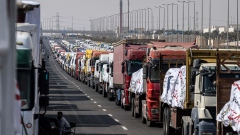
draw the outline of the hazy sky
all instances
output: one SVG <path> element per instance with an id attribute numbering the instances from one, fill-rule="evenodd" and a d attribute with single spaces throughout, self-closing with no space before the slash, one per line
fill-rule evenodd
<path id="1" fill-rule="evenodd" d="M 41 16 L 43 24 L 43 27 L 47 28 L 47 22 L 50 22 L 50 18 L 52 18 L 54 29 L 56 28 L 56 16 L 58 11 L 60 18 L 60 23 L 61 29 L 66 28 L 72 28 L 72 16 L 73 18 L 73 28 L 76 29 L 86 30 L 90 29 L 90 19 L 105 17 L 115 14 L 119 13 L 120 8 L 119 7 L 120 0 L 35 0 L 41 4 Z M 182 16 L 183 12 L 182 2 L 178 2 L 178 0 L 130 0 L 130 11 L 146 8 L 152 8 L 154 16 L 154 28 L 156 28 L 158 23 L 157 19 L 159 15 L 159 10 L 154 6 L 165 6 L 161 4 L 168 4 L 173 3 L 178 4 L 179 22 L 179 29 L 182 29 Z M 211 25 L 219 26 L 227 26 L 227 5 L 228 0 L 211 0 Z M 229 16 L 229 23 L 236 23 L 237 19 L 237 0 L 229 0 L 230 9 Z M 209 0 L 204 0 L 204 10 L 203 14 L 204 28 L 207 28 L 209 24 Z M 190 0 L 195 2 L 196 7 L 195 9 L 198 14 L 198 29 L 201 29 L 201 20 L 202 16 L 201 5 L 202 0 Z M 188 5 L 189 4 L 185 3 L 184 11 L 184 25 L 185 31 L 188 27 Z M 189 26 L 191 30 L 193 27 L 194 8 L 194 4 L 192 1 L 190 4 L 190 13 L 189 11 L 191 17 Z M 169 12 L 169 28 L 173 27 L 172 26 L 172 6 L 168 6 Z M 176 30 L 177 22 L 177 11 L 175 5 L 174 12 L 174 27 Z M 127 0 L 123 0 L 123 12 L 127 12 Z M 161 29 L 163 26 L 163 8 L 161 11 Z"/>

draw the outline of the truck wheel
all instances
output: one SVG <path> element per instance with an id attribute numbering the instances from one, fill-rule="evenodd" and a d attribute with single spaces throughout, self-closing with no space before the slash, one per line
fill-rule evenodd
<path id="1" fill-rule="evenodd" d="M 104 87 L 102 89 L 103 97 L 107 97 L 107 94 Z"/>
<path id="2" fill-rule="evenodd" d="M 99 84 L 98 87 L 98 93 L 101 94 L 102 94 L 102 90 Z"/>
<path id="3" fill-rule="evenodd" d="M 127 111 L 129 110 L 129 106 L 124 105 L 124 110 Z"/>
<path id="4" fill-rule="evenodd" d="M 87 83 L 88 87 L 90 87 L 90 80 L 88 80 Z"/>
<path id="5" fill-rule="evenodd" d="M 94 83 L 93 85 L 92 83 L 91 88 L 94 89 L 95 87 Z"/>
<path id="6" fill-rule="evenodd" d="M 98 92 L 98 86 L 99 85 L 95 84 L 95 91 Z"/>
<path id="7" fill-rule="evenodd" d="M 134 117 L 135 109 L 134 103 L 134 99 L 132 97 L 131 108 L 131 113 L 132 117 Z"/>
<path id="8" fill-rule="evenodd" d="M 164 109 L 163 116 L 163 123 L 164 135 L 170 135 L 170 112 L 169 108 L 165 107 Z"/>
<path id="9" fill-rule="evenodd" d="M 142 115 L 141 120 L 141 122 L 144 124 L 146 124 L 146 120 Z"/>
<path id="10" fill-rule="evenodd" d="M 147 120 L 146 123 L 147 121 L 147 126 L 149 127 L 153 127 L 155 124 L 155 122 Z"/>

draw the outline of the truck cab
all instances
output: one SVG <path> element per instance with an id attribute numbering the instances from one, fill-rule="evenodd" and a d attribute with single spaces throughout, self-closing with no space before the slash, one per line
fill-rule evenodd
<path id="1" fill-rule="evenodd" d="M 141 50 L 127 49 L 125 53 L 125 59 L 122 63 L 122 73 L 124 76 L 124 90 L 121 95 L 122 106 L 125 110 L 129 110 L 130 109 L 131 101 L 131 99 L 130 101 L 132 95 L 129 94 L 129 89 L 132 73 L 133 73 L 137 71 L 141 68 L 142 68 L 143 62 L 145 58 L 146 54 L 146 50 Z"/>

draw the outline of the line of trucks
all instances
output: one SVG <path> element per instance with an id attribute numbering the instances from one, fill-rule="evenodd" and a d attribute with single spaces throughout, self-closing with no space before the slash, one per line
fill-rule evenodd
<path id="1" fill-rule="evenodd" d="M 101 50 L 86 50 L 86 52 L 81 54 L 73 53 L 70 60 L 74 68 L 66 71 L 81 82 L 87 85 L 111 101 L 115 101 L 116 105 L 120 106 L 125 110 L 131 110 L 131 115 L 136 118 L 141 117 L 141 121 L 151 127 L 156 123 L 162 123 L 164 132 L 164 135 L 178 134 L 187 135 L 215 135 L 238 134 L 228 127 L 224 127 L 222 123 L 216 120 L 217 115 L 230 98 L 231 90 L 231 85 L 236 81 L 240 79 L 240 52 L 236 49 L 220 49 L 216 50 L 210 49 L 198 49 L 193 42 L 177 43 L 172 43 L 161 41 L 157 41 L 142 39 L 125 39 L 113 44 L 113 52 Z"/>

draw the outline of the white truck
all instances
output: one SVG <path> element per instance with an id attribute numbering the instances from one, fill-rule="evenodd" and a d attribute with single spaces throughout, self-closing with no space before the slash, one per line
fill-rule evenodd
<path id="1" fill-rule="evenodd" d="M 42 133 L 42 128 L 45 123 L 39 124 L 44 119 L 44 115 L 46 112 L 46 107 L 49 103 L 49 97 L 47 96 L 49 93 L 49 74 L 45 68 L 45 62 L 42 58 L 41 54 L 41 50 L 42 45 L 40 43 L 40 4 L 35 2 L 27 1 L 28 2 L 23 2 L 19 5 L 19 11 L 24 10 L 20 8 L 24 8 L 25 13 L 27 17 L 17 24 L 16 33 L 17 67 L 17 79 L 19 86 L 21 98 L 22 105 L 21 106 L 21 114 L 23 121 L 22 131 L 23 135 L 28 134 L 34 135 L 33 134 L 37 135 Z M 44 112 L 40 112 L 40 108 L 44 108 Z"/>
<path id="2" fill-rule="evenodd" d="M 103 75 L 102 73 L 103 69 L 103 65 L 108 63 L 108 60 L 109 54 L 101 54 L 99 57 L 99 63 L 96 65 L 98 65 L 97 72 L 99 72 L 99 80 L 95 82 L 95 85 L 99 86 L 98 87 L 98 93 L 103 94 L 103 97 L 106 97 L 107 95 L 106 91 L 102 90 L 104 89 L 103 84 Z"/>
<path id="3" fill-rule="evenodd" d="M 114 53 L 109 53 L 109 55 L 107 67 L 106 72 L 107 70 L 108 77 L 108 81 L 106 87 L 106 89 L 105 89 L 107 93 L 107 97 L 109 101 L 113 101 L 115 97 L 115 93 L 113 85 L 113 59 Z"/>

